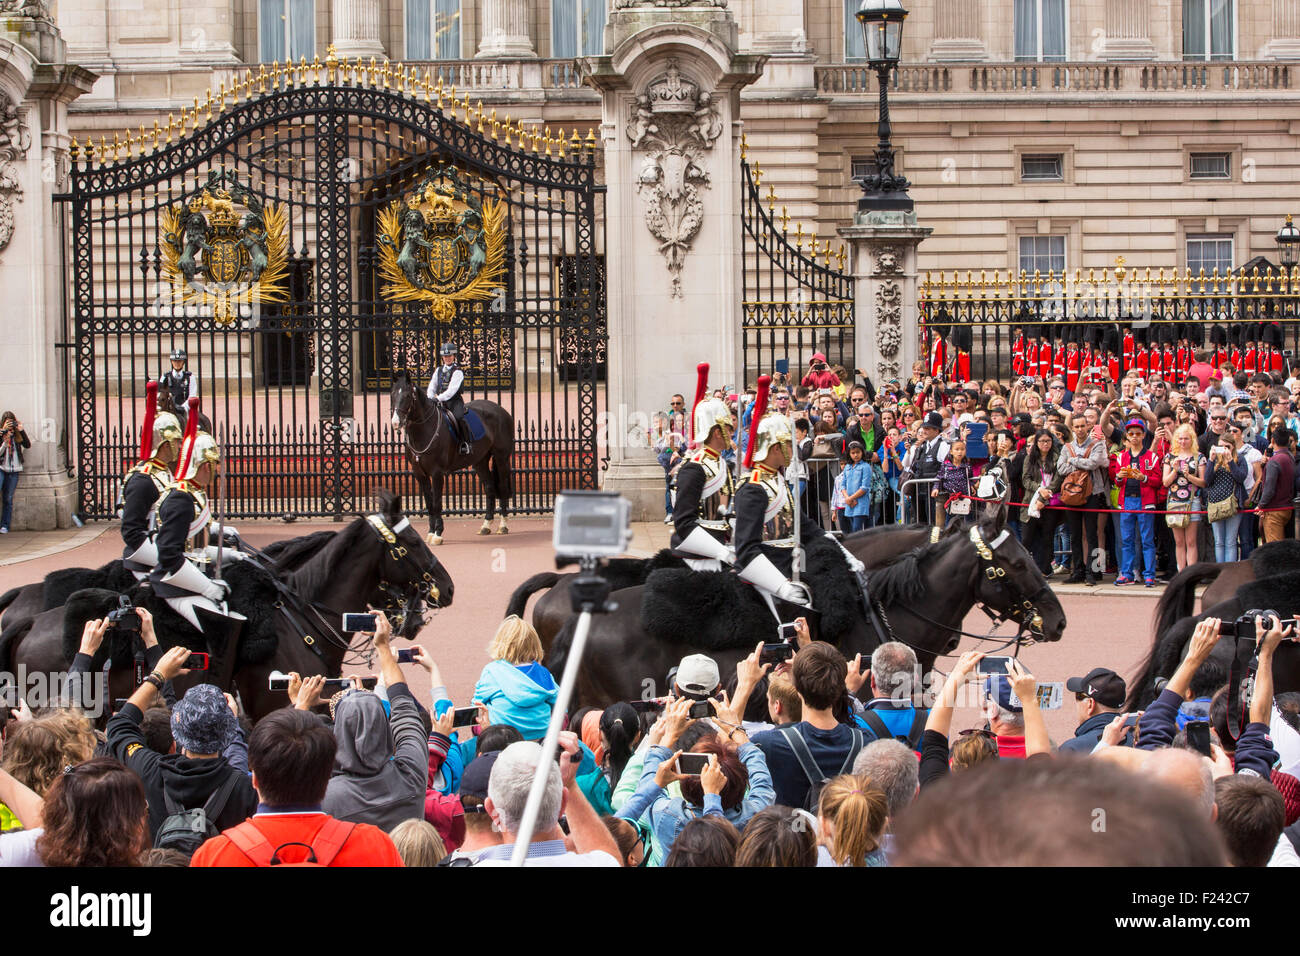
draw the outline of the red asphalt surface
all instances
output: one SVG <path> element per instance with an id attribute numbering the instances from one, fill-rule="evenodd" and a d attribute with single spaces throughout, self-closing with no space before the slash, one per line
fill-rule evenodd
<path id="1" fill-rule="evenodd" d="M 486 649 L 515 586 L 536 572 L 554 569 L 550 518 L 511 518 L 509 535 L 477 536 L 480 519 L 449 519 L 443 544 L 434 550 L 456 582 L 453 606 L 434 612 L 416 639 L 436 660 L 455 704 L 467 706 L 480 670 L 488 661 Z M 1026 648 L 1020 658 L 1040 681 L 1062 681 L 1071 676 L 1082 676 L 1095 666 L 1108 666 L 1129 679 L 1136 671 L 1150 645 L 1150 626 L 1156 601 L 1150 591 L 1141 596 L 1119 595 L 1108 585 L 1094 593 L 1058 595 L 1068 619 L 1063 641 Z M 95 567 L 120 556 L 121 544 L 115 525 L 90 543 L 58 554 L 0 568 L 0 591 L 35 581 L 51 570 L 79 566 Z M 261 548 L 273 541 L 343 525 L 326 522 L 262 522 L 236 523 L 246 541 Z M 1058 743 L 1074 735 L 1074 698 L 1067 692 L 1063 709 L 1046 714 L 1052 737 Z M 426 704 L 430 685 L 424 670 L 417 665 L 403 665 L 413 689 Z M 978 725 L 975 707 L 961 707 L 955 716 L 953 731 Z M 986 633 L 989 621 L 977 608 L 966 618 L 965 630 Z M 961 650 L 980 649 L 977 641 L 965 637 Z M 940 658 L 936 668 L 948 672 L 953 660 Z M 424 520 L 413 516 L 413 526 L 424 529 Z M 353 667 L 346 672 L 367 673 L 364 667 Z"/>

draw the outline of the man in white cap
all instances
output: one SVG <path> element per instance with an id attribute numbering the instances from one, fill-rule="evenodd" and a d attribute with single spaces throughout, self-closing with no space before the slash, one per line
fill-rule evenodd
<path id="1" fill-rule="evenodd" d="M 712 696 L 720 689 L 721 684 L 719 668 L 713 659 L 704 654 L 692 654 L 683 658 L 679 664 L 673 677 L 673 695 L 677 697 L 688 697 L 698 700 L 703 700 Z"/>

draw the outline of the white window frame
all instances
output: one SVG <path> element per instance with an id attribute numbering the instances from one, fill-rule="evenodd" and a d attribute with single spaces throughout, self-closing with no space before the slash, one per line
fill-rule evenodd
<path id="1" fill-rule="evenodd" d="M 457 30 L 457 44 L 451 55 L 438 57 L 437 26 L 437 8 L 439 3 L 447 0 L 420 0 L 429 7 L 430 35 L 427 39 L 429 52 L 428 62 L 452 61 L 463 59 L 462 50 L 464 36 L 463 32 L 465 0 L 456 0 L 457 9 L 454 16 Z M 408 61 L 426 61 L 425 57 L 418 55 L 418 51 L 413 52 L 411 46 L 411 36 L 409 32 L 409 15 L 408 6 L 411 0 L 404 0 L 403 7 L 404 52 Z"/>
<path id="2" fill-rule="evenodd" d="M 1041 274 L 1045 275 L 1050 271 L 1063 275 L 1068 267 L 1068 235 L 1064 233 L 1053 233 L 1044 235 L 1022 235 L 1017 237 L 1017 275 L 1023 270 L 1031 279 L 1035 270 L 1024 268 L 1025 255 L 1024 244 L 1026 240 L 1034 241 L 1043 240 L 1060 240 L 1061 246 L 1061 257 L 1062 268 L 1058 270 L 1039 269 Z M 1051 250 L 1049 245 L 1047 256 L 1049 260 L 1055 257 L 1055 253 Z M 1035 259 L 1040 258 L 1036 252 L 1030 255 Z"/>
<path id="3" fill-rule="evenodd" d="M 292 52 L 293 25 L 290 19 L 292 6 L 291 0 L 280 0 L 283 11 L 282 18 L 285 24 L 284 34 L 285 42 L 280 56 L 272 56 L 270 60 L 262 59 L 263 43 L 263 33 L 262 0 L 255 0 L 255 12 L 257 24 L 257 37 L 259 62 L 267 62 L 278 61 L 282 63 L 297 63 L 305 54 L 310 62 L 317 55 L 315 50 L 317 19 L 316 3 L 311 3 L 312 17 L 310 32 L 312 39 L 312 49 L 309 56 L 305 51 L 298 51 L 297 57 Z"/>
<path id="4" fill-rule="evenodd" d="M 1028 62 L 1053 63 L 1068 62 L 1070 58 L 1070 0 L 1063 0 L 1063 37 L 1062 56 L 1060 60 L 1045 60 L 1043 49 L 1044 32 L 1042 27 L 1043 21 L 1042 5 L 1045 0 L 1035 0 L 1036 51 L 1035 58 L 1031 60 L 1020 60 L 1015 53 L 1015 32 L 1017 24 L 1013 21 L 1012 41 L 1013 45 L 1012 61 L 1024 63 Z M 1014 19 L 1014 6 L 1011 12 Z"/>
<path id="5" fill-rule="evenodd" d="M 1232 48 L 1229 54 L 1212 54 L 1212 0 L 1203 0 L 1205 15 L 1204 31 L 1206 46 L 1204 53 L 1190 53 L 1184 48 L 1182 52 L 1183 60 L 1195 62 L 1235 62 L 1238 58 L 1240 32 L 1239 31 L 1239 7 L 1238 0 L 1226 0 L 1231 3 L 1232 39 Z M 1186 16 L 1187 0 L 1183 0 L 1182 8 L 1184 19 Z"/>
<path id="6" fill-rule="evenodd" d="M 1231 181 L 1233 176 L 1232 163 L 1233 154 L 1229 149 L 1221 152 L 1215 151 L 1198 151 L 1189 153 L 1189 162 L 1188 175 L 1190 181 Z M 1225 169 L 1223 173 L 1211 175 L 1197 173 L 1195 169 L 1195 163 L 1198 157 L 1222 157 L 1225 161 Z"/>
<path id="7" fill-rule="evenodd" d="M 571 0 L 576 6 L 574 47 L 576 51 L 576 56 L 604 55 L 603 25 L 600 31 L 599 49 L 589 50 L 584 50 L 582 43 L 583 15 L 586 0 Z M 563 55 L 556 52 L 559 44 L 556 44 L 557 24 L 558 19 L 555 10 L 556 0 L 550 0 L 551 32 L 552 57 L 559 57 Z M 603 0 L 605 18 L 604 23 L 608 24 L 609 8 L 609 0 Z"/>
<path id="8" fill-rule="evenodd" d="M 1226 242 L 1228 246 L 1228 258 L 1227 267 L 1219 272 L 1220 277 L 1231 276 L 1234 268 L 1236 235 L 1229 233 L 1188 233 L 1184 239 L 1187 268 L 1194 278 L 1198 276 L 1201 266 L 1193 267 L 1192 261 L 1191 250 L 1193 243 Z M 1206 277 L 1213 276 L 1213 268 L 1206 270 Z M 1216 261 L 1220 258 L 1216 256 Z"/>

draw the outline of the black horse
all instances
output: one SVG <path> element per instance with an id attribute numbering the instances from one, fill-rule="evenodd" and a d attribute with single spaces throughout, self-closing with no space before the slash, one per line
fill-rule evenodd
<path id="1" fill-rule="evenodd" d="M 514 446 L 514 423 L 511 414 L 496 403 L 486 400 L 469 401 L 466 407 L 477 414 L 485 429 L 485 436 L 473 442 L 468 456 L 461 453 L 459 439 L 449 425 L 441 405 L 428 397 L 403 371 L 394 376 L 390 395 L 393 425 L 403 429 L 405 436 L 405 453 L 421 489 L 429 515 L 428 543 L 439 545 L 443 538 L 442 497 L 444 476 L 472 465 L 484 486 L 487 502 L 485 518 L 478 534 L 491 534 L 491 523 L 499 503 L 502 516 L 496 533 L 506 534 L 509 503 L 513 493 L 512 458 Z"/>
<path id="2" fill-rule="evenodd" d="M 549 650 L 556 636 L 573 615 L 570 588 L 577 573 L 540 572 L 524 581 L 512 594 L 506 609 L 506 615 L 524 616 L 528 600 L 536 593 L 546 591 L 533 607 L 533 624 L 545 649 Z M 931 526 L 884 526 L 850 534 L 843 538 L 844 547 L 870 569 L 882 567 L 908 551 L 952 532 Z M 600 572 L 614 591 L 643 585 L 650 571 L 675 561 L 676 566 L 684 566 L 683 562 L 662 553 L 650 559 L 612 559 Z"/>
<path id="3" fill-rule="evenodd" d="M 1038 640 L 1057 641 L 1064 635 L 1065 613 L 1039 570 L 1021 544 L 1005 530 L 1005 508 L 989 507 L 974 529 L 913 548 L 883 569 L 869 575 L 871 592 L 887 618 L 888 637 L 914 648 L 923 672 L 930 670 L 936 656 L 954 651 L 960 641 L 962 620 L 977 603 L 1004 617 L 1021 619 Z M 717 662 L 724 683 L 730 678 L 738 661 L 752 651 L 754 645 L 728 650 L 706 650 L 693 645 L 685 633 L 680 642 L 665 642 L 645 633 L 640 624 L 643 586 L 617 591 L 612 599 L 619 607 L 594 617 L 572 707 L 606 705 L 615 701 L 641 698 L 647 686 L 661 693 L 669 670 L 688 654 L 705 652 Z M 881 643 L 873 626 L 860 617 L 850 633 L 840 639 L 839 648 L 846 657 L 867 656 Z M 577 619 L 566 622 L 547 656 L 546 665 L 557 677 L 564 670 Z"/>
<path id="4" fill-rule="evenodd" d="M 358 518 L 338 533 L 313 540 L 310 556 L 282 580 L 289 595 L 273 610 L 275 647 L 266 659 L 232 668 L 232 682 L 217 681 L 224 689 L 237 688 L 247 712 L 255 720 L 287 703 L 286 694 L 268 690 L 268 677 L 273 670 L 340 677 L 347 653 L 362 654 L 363 648 L 353 646 L 353 636 L 339 630 L 342 614 L 372 606 L 385 609 L 395 619 L 395 632 L 412 640 L 424 623 L 423 606 L 444 607 L 451 605 L 455 587 L 450 576 L 402 514 L 399 497 L 381 491 L 379 512 L 371 518 Z M 22 667 L 27 674 L 66 672 L 64 652 L 65 608 L 59 607 L 39 614 L 28 630 L 7 647 L 12 670 Z M 110 694 L 128 697 L 134 685 L 130 658 L 114 665 L 110 673 Z M 91 589 L 75 592 L 80 607 L 100 605 L 106 610 L 116 604 L 117 592 Z M 189 683 L 215 675 L 191 675 Z"/>
<path id="5" fill-rule="evenodd" d="M 1135 679 L 1131 683 L 1125 710 L 1135 711 L 1143 709 L 1158 697 L 1157 680 L 1170 678 L 1185 655 L 1193 631 L 1200 620 L 1210 617 L 1232 622 L 1252 610 L 1273 610 L 1286 619 L 1300 613 L 1300 570 L 1249 581 L 1239 586 L 1235 596 L 1206 608 L 1198 615 L 1184 617 L 1158 634 Z M 1300 645 L 1284 641 L 1274 656 L 1274 694 L 1300 691 Z M 1212 656 L 1227 674 L 1234 655 L 1236 641 L 1232 635 L 1224 635 L 1215 646 Z"/>

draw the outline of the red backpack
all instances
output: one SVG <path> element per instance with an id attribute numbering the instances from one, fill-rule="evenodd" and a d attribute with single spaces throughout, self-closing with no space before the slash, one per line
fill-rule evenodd
<path id="1" fill-rule="evenodd" d="M 250 820 L 224 832 L 232 844 L 257 866 L 285 866 L 328 867 L 343 847 L 355 827 L 355 823 L 331 818 L 321 828 L 309 844 L 293 841 L 282 844 L 273 849 L 264 835 Z M 292 846 L 306 847 L 310 858 L 301 862 L 285 863 L 279 859 L 279 851 Z"/>

